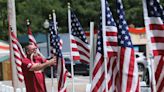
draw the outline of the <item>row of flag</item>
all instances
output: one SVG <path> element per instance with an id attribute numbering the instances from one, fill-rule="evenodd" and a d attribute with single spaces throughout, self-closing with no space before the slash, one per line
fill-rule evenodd
<path id="1" fill-rule="evenodd" d="M 117 18 L 118 16 L 117 23 L 114 19 L 107 0 L 101 0 L 101 6 L 102 14 L 100 18 L 100 23 L 98 32 L 97 37 L 96 51 L 92 73 L 91 92 L 140 92 L 140 89 L 138 73 L 137 62 L 135 61 L 134 50 L 130 35 L 129 35 L 127 23 L 125 19 L 125 13 L 123 7 L 122 0 L 116 0 L 117 12 Z M 154 68 L 152 73 L 152 77 L 151 86 L 153 92 L 164 92 L 164 67 L 163 69 L 164 61 L 164 47 L 163 49 L 164 43 L 164 38 L 163 40 L 164 34 L 164 11 L 162 7 L 157 0 L 143 0 L 143 7 L 144 11 L 145 25 L 147 32 L 147 36 L 148 40 L 150 40 L 149 44 L 151 53 L 154 57 L 151 64 Z M 78 19 L 73 10 L 69 9 L 71 14 L 69 22 L 71 27 L 70 36 L 70 42 L 71 56 L 74 61 L 78 60 L 87 64 L 91 63 L 90 62 L 90 46 L 85 35 L 85 33 Z M 49 28 L 50 32 L 50 36 L 51 56 L 57 56 L 57 70 L 59 75 L 58 82 L 58 92 L 66 92 L 66 84 L 67 78 L 70 74 L 65 67 L 65 62 L 62 53 L 62 41 L 58 35 L 56 17 L 55 13 L 53 12 L 52 17 L 49 21 L 50 25 Z M 21 58 L 26 57 L 19 42 L 18 41 L 15 34 L 11 31 L 12 46 L 14 52 L 15 62 L 17 66 L 18 78 L 21 81 L 23 81 L 23 77 L 21 67 Z M 29 42 L 31 42 L 37 46 L 36 40 L 32 35 L 31 29 L 29 25 L 28 27 Z"/>

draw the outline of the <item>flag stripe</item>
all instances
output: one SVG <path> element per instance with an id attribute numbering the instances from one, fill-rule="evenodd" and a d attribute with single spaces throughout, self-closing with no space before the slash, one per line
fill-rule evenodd
<path id="1" fill-rule="evenodd" d="M 75 61 L 76 61 L 80 59 L 80 56 L 75 56 L 74 54 L 73 59 Z"/>
<path id="2" fill-rule="evenodd" d="M 164 88 L 164 78 L 163 78 L 157 91 L 158 92 L 164 92 L 162 91 Z"/>
<path id="3" fill-rule="evenodd" d="M 106 36 L 117 36 L 117 32 L 106 32 Z"/>
<path id="4" fill-rule="evenodd" d="M 161 73 L 163 69 L 164 63 L 164 61 L 161 60 L 164 58 L 160 58 L 159 62 L 157 66 L 157 68 L 155 72 L 156 77 L 155 75 L 156 82 L 157 84 Z"/>
<path id="5" fill-rule="evenodd" d="M 58 90 L 61 90 L 62 87 L 61 88 L 62 84 L 64 81 L 62 80 L 62 77 L 63 77 L 63 68 L 60 68 L 59 82 L 58 82 Z M 58 61 L 58 67 L 62 67 L 62 63 L 61 60 L 59 59 L 60 61 Z M 59 64 L 60 62 L 61 64 Z M 62 82 L 63 81 L 63 82 Z"/>
<path id="6" fill-rule="evenodd" d="M 154 31 L 150 31 L 149 34 L 150 37 L 164 37 L 164 32 L 159 30 L 152 30 Z"/>
<path id="7" fill-rule="evenodd" d="M 150 25 L 150 30 L 157 30 L 164 31 L 164 25 L 158 24 L 150 24 L 149 27 Z"/>
<path id="8" fill-rule="evenodd" d="M 154 43 L 164 43 L 164 39 L 163 41 L 164 37 L 151 37 L 151 42 Z"/>
<path id="9" fill-rule="evenodd" d="M 85 58 L 85 57 L 81 55 L 80 58 L 80 60 L 83 60 L 80 62 L 86 62 L 86 64 L 89 64 L 89 58 Z"/>
<path id="10" fill-rule="evenodd" d="M 103 72 L 100 78 L 99 79 L 99 80 L 96 84 L 94 88 L 93 90 L 92 88 L 92 92 L 100 92 L 98 91 L 97 91 L 102 84 L 102 83 L 104 80 L 105 73 Z"/>
<path id="11" fill-rule="evenodd" d="M 149 25 L 152 24 L 163 25 L 163 22 L 160 17 L 148 17 L 147 22 Z"/>
<path id="12" fill-rule="evenodd" d="M 88 48 L 90 47 L 84 47 L 86 46 L 81 43 L 83 42 L 77 42 L 78 47 L 80 47 L 84 49 L 87 53 L 89 53 L 89 49 Z"/>
<path id="13" fill-rule="evenodd" d="M 76 52 L 74 51 L 78 52 L 78 48 L 72 48 L 72 51 Z"/>
<path id="14" fill-rule="evenodd" d="M 88 59 L 90 58 L 89 55 L 88 55 L 82 51 L 80 51 L 79 50 L 80 56 L 83 56 Z"/>
<path id="15" fill-rule="evenodd" d="M 134 90 L 136 89 L 131 89 L 132 84 L 133 80 L 132 82 L 134 75 L 133 77 L 134 69 L 134 53 L 131 53 L 130 60 L 128 61 L 132 61 L 128 63 L 130 63 L 129 66 L 128 75 L 128 79 L 126 79 L 130 82 L 127 82 L 127 85 L 126 92 L 131 92 L 129 91 Z M 131 51 L 129 52 L 133 52 L 135 51 Z"/>
<path id="16" fill-rule="evenodd" d="M 96 63 L 93 71 L 93 78 L 91 79 L 93 79 L 101 66 L 102 66 L 103 62 L 103 57 L 101 56 L 97 63 L 97 65 Z M 97 59 L 97 58 L 96 57 L 96 59 Z"/>
<path id="17" fill-rule="evenodd" d="M 117 42 L 106 42 L 107 46 L 117 46 Z"/>
<path id="18" fill-rule="evenodd" d="M 163 46 L 164 48 L 164 43 L 152 43 L 151 46 L 152 48 L 150 49 L 155 50 L 164 50 Z"/>
<path id="19" fill-rule="evenodd" d="M 120 62 L 119 60 L 120 64 L 119 65 L 120 69 L 119 67 L 120 73 L 120 88 L 122 85 L 123 74 L 123 70 L 124 60 L 124 55 L 125 49 L 121 49 L 120 52 Z"/>
<path id="20" fill-rule="evenodd" d="M 117 56 L 118 53 L 116 52 L 109 52 L 108 50 L 107 55 L 110 56 L 111 56 L 112 53 L 112 56 Z"/>
<path id="21" fill-rule="evenodd" d="M 111 67 L 111 70 L 110 67 L 108 66 L 108 71 L 111 71 L 107 73 L 112 76 L 111 77 L 108 83 L 108 90 L 109 90 L 109 92 L 111 92 L 114 91 L 114 87 L 112 88 L 113 85 L 115 85 L 115 82 L 114 79 L 116 76 L 115 75 L 116 75 L 115 69 L 116 69 L 117 61 L 116 57 L 114 57 L 108 62 L 111 63 L 111 65 L 112 67 Z M 112 85 L 112 84 L 114 84 Z M 104 89 L 104 90 L 106 90 Z"/>

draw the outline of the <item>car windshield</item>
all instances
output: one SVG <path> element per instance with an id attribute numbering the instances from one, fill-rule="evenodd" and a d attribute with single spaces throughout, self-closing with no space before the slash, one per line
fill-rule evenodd
<path id="1" fill-rule="evenodd" d="M 65 58 L 64 59 L 66 64 L 71 64 L 71 59 L 67 57 Z M 74 61 L 74 64 L 80 64 L 82 62 L 78 61 Z"/>

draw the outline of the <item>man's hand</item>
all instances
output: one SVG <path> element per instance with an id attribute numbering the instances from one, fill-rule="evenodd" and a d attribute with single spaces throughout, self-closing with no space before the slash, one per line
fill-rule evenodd
<path id="1" fill-rule="evenodd" d="M 56 57 L 51 58 L 53 59 L 48 60 L 49 65 L 56 65 Z"/>

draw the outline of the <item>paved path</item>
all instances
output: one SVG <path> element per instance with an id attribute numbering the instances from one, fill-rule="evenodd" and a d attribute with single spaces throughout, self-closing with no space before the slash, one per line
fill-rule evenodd
<path id="1" fill-rule="evenodd" d="M 79 76 L 77 76 L 74 78 L 75 92 L 85 92 L 86 90 L 86 86 L 89 82 L 89 77 Z M 46 79 L 46 84 L 48 92 L 51 92 L 51 86 L 52 84 L 51 79 L 47 78 L 49 79 Z M 67 84 L 68 85 L 67 90 L 69 92 L 73 92 L 72 89 L 72 79 L 68 79 Z M 55 87 L 54 85 L 55 89 L 55 92 L 57 92 L 57 79 L 53 79 L 56 81 L 54 81 Z"/>
<path id="2" fill-rule="evenodd" d="M 75 76 L 74 81 L 75 88 L 75 92 L 86 92 L 86 86 L 89 82 L 89 77 L 87 76 Z M 50 78 L 46 78 L 46 83 L 47 91 L 50 92 L 51 92 L 52 88 L 51 84 L 52 85 L 51 79 Z M 72 89 L 72 79 L 68 79 L 67 83 L 68 87 L 67 88 L 67 92 L 73 92 Z M 57 92 L 57 80 L 58 79 L 54 78 L 54 92 Z M 0 81 L 1 82 L 5 85 L 11 86 L 12 84 L 12 82 L 10 81 Z M 22 82 L 21 87 L 24 87 L 24 85 Z"/>
<path id="3" fill-rule="evenodd" d="M 86 87 L 89 82 L 89 77 L 87 76 L 75 76 L 74 80 L 75 90 L 74 92 L 86 92 Z M 51 87 L 52 83 L 50 78 L 46 78 L 46 83 L 47 91 L 49 92 L 53 92 L 51 91 L 52 89 L 52 85 Z M 70 79 L 68 79 L 67 84 L 68 85 L 67 88 L 67 92 L 73 92 L 72 89 L 72 80 Z M 141 92 L 151 92 L 150 89 L 151 88 L 145 87 L 141 87 Z M 10 86 L 12 85 L 12 82 L 10 81 L 0 81 L 0 83 L 4 83 L 2 84 Z M 58 79 L 54 78 L 54 92 L 57 92 L 57 80 Z M 21 85 L 23 89 L 24 85 L 24 84 L 22 83 Z"/>

